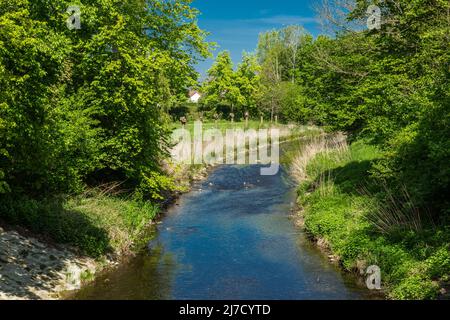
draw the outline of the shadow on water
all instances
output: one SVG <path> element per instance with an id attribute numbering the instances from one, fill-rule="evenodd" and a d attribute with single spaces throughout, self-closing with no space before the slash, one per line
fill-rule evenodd
<path id="1" fill-rule="evenodd" d="M 295 201 L 295 187 L 282 169 L 277 176 L 260 176 L 260 166 L 222 166 L 213 171 L 207 181 L 195 185 L 192 192 L 181 197 L 176 205 L 171 208 L 159 226 L 155 238 L 148 246 L 148 250 L 135 259 L 109 274 L 105 274 L 76 294 L 75 299 L 243 299 L 264 299 L 268 300 L 283 299 L 369 299 L 374 298 L 368 290 L 357 284 L 354 277 L 342 273 L 334 266 L 308 241 L 303 233 L 295 227 L 289 217 Z"/>

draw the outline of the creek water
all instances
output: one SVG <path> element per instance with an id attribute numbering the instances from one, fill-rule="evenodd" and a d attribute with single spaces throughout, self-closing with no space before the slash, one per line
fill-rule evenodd
<path id="1" fill-rule="evenodd" d="M 260 176 L 260 165 L 247 166 L 224 166 L 214 169 L 206 181 L 194 185 L 193 191 L 181 197 L 178 201 L 165 215 L 160 224 L 156 227 L 154 239 L 148 244 L 148 248 L 135 258 L 112 271 L 99 276 L 96 280 L 76 293 L 73 299 L 137 299 L 141 300 L 172 299 L 199 299 L 214 300 L 223 299 L 244 300 L 261 299 L 265 300 L 330 299 L 370 299 L 375 297 L 361 283 L 357 284 L 356 277 L 342 273 L 339 268 L 329 263 L 328 259 L 312 244 L 290 218 L 296 198 L 295 187 L 283 169 L 275 176 Z"/>

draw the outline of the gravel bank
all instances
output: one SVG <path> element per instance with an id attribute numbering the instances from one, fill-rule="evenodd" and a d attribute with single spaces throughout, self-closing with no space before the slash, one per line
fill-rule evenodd
<path id="1" fill-rule="evenodd" d="M 95 273 L 97 264 L 93 259 L 86 258 L 78 256 L 71 250 L 60 246 L 56 247 L 42 242 L 36 239 L 28 237 L 24 237 L 15 231 L 6 231 L 0 227 L 0 300 L 31 299 L 58 299 L 61 292 L 66 291 L 75 290 L 79 288 L 81 284 L 82 278 Z"/>

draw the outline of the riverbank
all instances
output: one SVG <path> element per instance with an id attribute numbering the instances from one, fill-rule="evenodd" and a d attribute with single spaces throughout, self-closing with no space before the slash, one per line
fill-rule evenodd
<path id="1" fill-rule="evenodd" d="M 179 187 L 179 191 L 168 194 L 165 200 L 159 204 L 133 199 L 128 196 L 120 195 L 120 185 L 110 185 L 90 190 L 80 195 L 37 200 L 28 198 L 3 200 L 0 205 L 3 219 L 0 230 L 0 300 L 35 299 L 59 299 L 63 293 L 79 289 L 83 285 L 91 281 L 103 270 L 113 268 L 139 251 L 151 237 L 151 225 L 154 224 L 164 206 L 169 204 L 179 193 L 188 191 L 191 183 L 205 178 L 207 174 L 206 166 L 191 167 L 174 165 L 167 163 L 163 167 Z"/>
<path id="2" fill-rule="evenodd" d="M 25 236 L 14 230 L 5 230 L 0 227 L 0 300 L 46 299 L 54 299 L 58 298 L 58 294 L 63 291 L 74 290 L 80 288 L 82 282 L 91 277 L 99 268 L 99 263 L 94 259 L 77 255 L 74 250 L 67 247 L 50 244 L 48 241 L 41 241 L 29 235 Z"/>
<path id="3" fill-rule="evenodd" d="M 300 223 L 315 242 L 327 252 L 331 260 L 337 262 L 347 271 L 364 276 L 368 266 L 377 265 L 382 269 L 382 290 L 389 299 L 432 299 L 448 297 L 450 267 L 449 240 L 449 227 L 436 225 L 424 218 L 424 213 L 419 213 L 406 192 L 402 195 L 392 193 L 388 186 L 382 185 L 369 173 L 374 162 L 383 155 L 379 150 L 361 141 L 348 145 L 344 136 L 337 136 L 330 139 L 317 139 L 306 146 L 297 155 L 292 166 L 293 175 L 299 183 L 298 200 L 301 210 L 298 215 Z"/>

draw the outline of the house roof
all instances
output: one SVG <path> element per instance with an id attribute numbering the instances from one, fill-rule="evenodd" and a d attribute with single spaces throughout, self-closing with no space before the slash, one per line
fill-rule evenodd
<path id="1" fill-rule="evenodd" d="M 200 95 L 201 95 L 201 93 L 195 90 L 190 90 L 189 93 L 189 97 L 192 97 L 197 94 Z"/>

